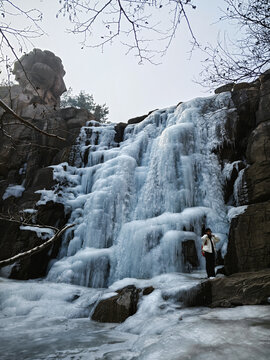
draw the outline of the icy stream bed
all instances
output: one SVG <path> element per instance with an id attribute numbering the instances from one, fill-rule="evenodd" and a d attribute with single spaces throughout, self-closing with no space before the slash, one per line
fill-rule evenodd
<path id="1" fill-rule="evenodd" d="M 270 332 L 270 306 L 245 306 L 228 309 L 212 309 L 203 307 L 193 308 L 183 308 L 174 298 L 181 289 L 188 289 L 201 281 L 203 274 L 198 272 L 192 275 L 174 273 L 161 275 L 149 280 L 125 279 L 115 283 L 108 289 L 94 289 L 66 284 L 58 284 L 41 281 L 12 281 L 0 278 L 0 360 L 22 359 L 27 360 L 50 359 L 125 360 L 146 359 L 150 360 L 221 359 L 244 359 L 269 360 L 270 350 L 269 336 Z M 137 313 L 121 324 L 102 324 L 89 320 L 96 299 L 103 297 L 119 288 L 131 283 L 142 287 L 152 284 L 156 290 L 141 301 Z M 169 295 L 169 300 L 164 300 L 163 295 Z"/>

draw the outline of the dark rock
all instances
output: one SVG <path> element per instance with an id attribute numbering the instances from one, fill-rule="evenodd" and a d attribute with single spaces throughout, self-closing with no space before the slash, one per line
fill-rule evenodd
<path id="1" fill-rule="evenodd" d="M 60 203 L 56 203 L 52 201 L 48 201 L 45 205 L 41 205 L 37 207 L 38 210 L 36 218 L 38 224 L 51 226 L 62 227 L 66 222 L 66 216 L 65 212 L 64 205 Z"/>
<path id="2" fill-rule="evenodd" d="M 38 189 L 51 189 L 54 184 L 55 186 L 55 182 L 53 179 L 53 169 L 48 167 L 44 167 L 46 168 L 39 169 L 35 172 L 35 176 L 32 185 L 32 187 L 36 187 Z"/>
<path id="3" fill-rule="evenodd" d="M 34 232 L 26 230 L 20 230 L 20 224 L 11 221 L 0 219 L 0 227 L 2 231 L 0 246 L 0 260 L 4 260 L 17 254 L 31 249 L 36 246 L 42 244 L 44 240 L 38 238 Z M 30 278 L 37 278 L 45 276 L 48 263 L 50 259 L 48 252 L 51 249 L 45 249 L 45 250 L 35 255 L 16 263 L 12 268 L 9 278 L 17 279 L 26 280 Z M 12 238 L 16 238 L 16 241 L 10 242 L 11 235 L 12 233 Z"/>
<path id="4" fill-rule="evenodd" d="M 270 119 L 270 74 L 268 70 L 265 74 L 260 77 L 261 84 L 260 91 L 260 98 L 259 107 L 256 116 L 257 124 L 259 124 L 265 121 L 269 121 Z"/>
<path id="5" fill-rule="evenodd" d="M 124 321 L 130 316 L 136 313 L 137 309 L 137 306 L 139 298 L 139 289 L 132 285 L 124 288 L 118 291 L 118 295 L 116 295 L 108 299 L 102 300 L 98 303 L 96 307 L 92 316 L 93 320 L 101 322 L 105 322 L 120 323 Z"/>
<path id="6" fill-rule="evenodd" d="M 132 118 L 128 120 L 128 124 L 136 124 L 141 122 L 149 115 L 143 115 L 141 116 L 137 116 L 139 117 Z"/>
<path id="7" fill-rule="evenodd" d="M 131 119 L 129 119 L 127 123 L 130 124 L 136 124 L 141 122 L 153 112 L 157 110 L 157 109 L 151 111 L 146 115 L 139 116 Z"/>
<path id="8" fill-rule="evenodd" d="M 115 134 L 114 141 L 117 143 L 119 143 L 123 141 L 124 132 L 127 125 L 126 123 L 119 123 L 115 125 L 115 129 L 114 127 L 116 133 Z"/>
<path id="9" fill-rule="evenodd" d="M 215 94 L 218 94 L 223 92 L 232 91 L 234 84 L 235 83 L 230 83 L 225 85 L 218 87 L 220 88 L 215 89 Z"/>
<path id="10" fill-rule="evenodd" d="M 199 265 L 199 263 L 196 248 L 194 240 L 186 240 L 182 242 L 182 253 L 185 265 L 189 264 L 190 265 L 194 268 L 198 267 Z"/>
<path id="11" fill-rule="evenodd" d="M 225 203 L 232 203 L 232 199 L 234 191 L 234 186 L 235 182 L 239 175 L 239 172 L 244 169 L 246 165 L 241 161 L 234 163 L 230 176 L 226 179 L 226 183 L 224 189 L 224 197 Z"/>
<path id="12" fill-rule="evenodd" d="M 218 278 L 211 280 L 211 307 L 228 307 L 240 305 L 253 305 L 268 304 L 268 299 L 270 292 L 270 269 L 266 269 L 255 273 L 251 272 L 234 274 L 228 277 Z"/>
<path id="13" fill-rule="evenodd" d="M 247 186 L 248 195 L 249 203 L 257 203 L 261 202 L 270 201 L 270 166 L 269 161 L 264 161 L 259 163 L 257 162 L 252 165 L 246 169 L 245 174 L 245 179 Z"/>
<path id="14" fill-rule="evenodd" d="M 269 304 L 268 300 L 270 292 L 270 269 L 266 269 L 261 271 L 240 273 L 231 275 L 231 276 L 206 280 L 190 289 L 181 292 L 177 300 L 183 305 L 188 306 L 229 307 L 243 305 L 252 305 Z"/>
<path id="15" fill-rule="evenodd" d="M 181 306 L 189 307 L 198 306 L 209 306 L 211 303 L 212 296 L 211 295 L 211 283 L 208 281 L 204 281 L 199 284 L 191 288 L 185 290 L 181 290 L 177 296 L 175 300 L 181 303 Z M 168 298 L 165 294 L 164 300 L 168 300 Z"/>
<path id="16" fill-rule="evenodd" d="M 144 288 L 143 291 L 143 295 L 148 295 L 152 293 L 155 289 L 151 286 L 150 287 Z"/>
<path id="17" fill-rule="evenodd" d="M 246 89 L 252 89 L 252 90 L 256 89 L 260 89 L 261 83 L 259 79 L 258 79 L 254 81 L 249 83 L 250 82 L 246 82 L 238 83 L 234 84 L 233 88 L 233 92 L 234 92 Z"/>
<path id="18" fill-rule="evenodd" d="M 224 260 L 221 253 L 221 250 L 218 250 L 216 254 L 216 266 L 219 266 L 224 265 Z"/>
<path id="19" fill-rule="evenodd" d="M 225 257 L 225 269 L 227 274 L 232 274 L 237 272 L 256 271 L 270 267 L 270 244 L 269 240 L 270 230 L 270 201 L 263 203 L 249 205 L 246 211 L 237 217 L 232 219 L 229 236 L 229 240 L 227 253 Z"/>
<path id="20" fill-rule="evenodd" d="M 258 108 L 259 100 L 259 90 L 251 88 L 249 89 L 244 89 L 240 91 L 236 91 L 232 93 L 232 98 L 233 102 L 236 107 L 238 115 L 238 119 L 235 125 L 234 135 L 234 139 L 236 146 L 235 151 L 237 158 L 234 160 L 242 160 L 245 156 L 248 140 L 251 133 L 256 127 L 256 112 Z"/>
<path id="21" fill-rule="evenodd" d="M 258 125 L 251 135 L 249 139 L 247 150 L 247 157 L 249 161 L 252 165 L 246 170 L 245 177 L 247 185 L 249 198 L 249 202 L 252 203 L 265 202 L 266 200 L 270 200 L 270 121 L 267 121 Z"/>
<path id="22" fill-rule="evenodd" d="M 251 135 L 250 135 L 247 147 L 247 153 L 246 151 L 248 161 L 252 164 L 256 162 L 259 162 L 270 161 L 270 121 L 268 121 L 258 125 Z"/>

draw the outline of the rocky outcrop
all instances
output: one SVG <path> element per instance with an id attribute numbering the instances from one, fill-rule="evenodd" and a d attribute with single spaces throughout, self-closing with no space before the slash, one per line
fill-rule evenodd
<path id="1" fill-rule="evenodd" d="M 242 305 L 252 305 L 269 304 L 270 286 L 270 269 L 266 270 L 262 270 L 257 272 L 251 272 L 234 274 L 228 277 L 214 279 L 209 281 L 211 284 L 211 301 L 209 305 L 212 307 L 228 307 Z"/>
<path id="2" fill-rule="evenodd" d="M 35 49 L 30 54 L 23 56 L 15 66 L 14 72 L 20 85 L 0 88 L 1 99 L 23 118 L 40 129 L 52 134 L 62 137 L 65 141 L 44 135 L 31 129 L 20 122 L 10 114 L 1 109 L 0 114 L 4 131 L 0 132 L 0 218 L 0 231 L 2 235 L 0 242 L 0 260 L 8 258 L 39 245 L 44 241 L 32 231 L 20 231 L 20 224 L 14 221 L 37 222 L 41 225 L 55 226 L 60 228 L 67 222 L 67 216 L 62 205 L 49 202 L 45 205 L 37 206 L 40 195 L 36 191 L 44 189 L 51 189 L 55 184 L 52 170 L 49 166 L 64 162 L 72 163 L 74 159 L 71 150 L 82 126 L 88 121 L 93 119 L 93 115 L 86 110 L 71 108 L 61 109 L 57 107 L 60 97 L 65 88 L 63 77 L 65 73 L 61 60 L 51 52 Z M 12 278 L 24 279 L 40 277 L 45 275 L 47 266 L 50 259 L 57 254 L 60 242 L 58 240 L 49 250 L 45 250 L 34 256 L 19 263 L 12 267 L 10 274 Z"/>
<path id="3" fill-rule="evenodd" d="M 224 144 L 224 148 L 218 149 L 221 162 L 225 166 L 227 162 L 234 162 L 230 176 L 227 180 L 224 193 L 226 202 L 234 206 L 247 205 L 247 210 L 232 220 L 229 235 L 228 250 L 225 260 L 225 270 L 228 275 L 237 272 L 260 270 L 270 266 L 270 247 L 269 243 L 270 223 L 269 211 L 270 201 L 270 119 L 270 72 L 268 71 L 256 81 L 251 83 L 231 84 L 217 89 L 216 93 L 231 91 L 232 99 L 237 111 L 238 119 L 228 117 L 227 126 L 230 142 Z"/>
<path id="4" fill-rule="evenodd" d="M 178 297 L 178 302 L 187 307 L 197 306 L 220 307 L 230 307 L 244 305 L 254 305 L 269 304 L 270 300 L 269 296 L 270 294 L 270 269 L 266 269 L 256 272 L 251 272 L 239 273 L 224 277 L 203 281 L 199 284 L 189 289 L 182 291 L 181 292 Z"/>
<path id="5" fill-rule="evenodd" d="M 65 74 L 61 59 L 48 50 L 33 49 L 30 53 L 24 55 L 20 60 L 15 63 L 14 68 L 15 79 L 17 80 L 22 90 L 19 95 L 17 100 L 18 104 L 16 109 L 13 103 L 13 108 L 16 112 L 21 114 L 22 109 L 20 108 L 24 100 L 25 105 L 36 104 L 45 104 L 55 106 L 59 106 L 61 94 L 66 91 L 66 87 L 63 78 Z"/>

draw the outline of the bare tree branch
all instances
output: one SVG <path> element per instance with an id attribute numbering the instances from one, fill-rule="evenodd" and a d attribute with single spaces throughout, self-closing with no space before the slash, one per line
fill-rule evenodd
<path id="1" fill-rule="evenodd" d="M 67 225 L 63 228 L 57 231 L 55 235 L 45 242 L 44 243 L 29 250 L 18 254 L 10 258 L 0 261 L 0 268 L 11 264 L 19 260 L 21 260 L 29 257 L 43 250 L 49 246 L 58 239 L 59 239 L 62 234 L 68 229 L 74 226 L 74 224 L 71 224 Z"/>
<path id="2" fill-rule="evenodd" d="M 206 57 L 203 63 L 203 69 L 200 75 L 204 79 L 197 82 L 204 86 L 213 88 L 226 82 L 237 82 L 245 80 L 249 81 L 255 79 L 268 69 L 270 62 L 270 9 L 268 0 L 225 0 L 227 7 L 220 19 L 222 21 L 230 21 L 231 25 L 237 25 L 238 33 L 235 40 L 231 40 L 228 35 L 224 35 L 223 39 L 218 39 L 217 44 L 214 46 L 208 44 L 204 49 Z"/>
<path id="3" fill-rule="evenodd" d="M 83 36 L 82 46 L 97 47 L 103 48 L 105 44 L 112 43 L 118 36 L 122 44 L 128 47 L 128 52 L 135 52 L 135 56 L 139 57 L 139 63 L 146 61 L 154 63 L 153 57 L 157 55 L 164 55 L 168 49 L 174 37 L 182 20 L 186 23 L 193 42 L 197 43 L 195 36 L 193 32 L 187 15 L 186 8 L 197 9 L 193 0 L 112 0 L 95 1 L 89 0 L 84 1 L 80 0 L 60 0 L 61 7 L 57 15 L 67 16 L 74 27 L 68 31 Z M 91 37 L 94 33 L 95 37 Z"/>
<path id="4" fill-rule="evenodd" d="M 0 107 L 2 107 L 5 111 L 13 116 L 26 126 L 31 128 L 40 133 L 47 136 L 55 138 L 62 141 L 66 141 L 65 139 L 54 134 L 49 133 L 40 129 L 34 125 L 30 122 L 24 119 L 18 115 L 7 105 L 0 99 Z"/>

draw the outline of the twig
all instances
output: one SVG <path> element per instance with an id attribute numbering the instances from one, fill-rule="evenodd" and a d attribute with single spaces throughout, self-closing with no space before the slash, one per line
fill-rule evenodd
<path id="1" fill-rule="evenodd" d="M 74 226 L 76 224 L 69 224 L 57 232 L 54 236 L 44 243 L 29 250 L 25 252 L 20 253 L 10 258 L 0 261 L 0 268 L 11 264 L 17 261 L 31 256 L 41 251 L 52 244 L 55 241 L 68 229 Z"/>
<path id="2" fill-rule="evenodd" d="M 22 118 L 17 114 L 7 105 L 0 99 L 0 107 L 1 107 L 7 112 L 13 116 L 25 125 L 29 127 L 34 129 L 34 130 L 39 132 L 43 134 L 44 135 L 55 138 L 62 141 L 66 141 L 66 139 L 58 136 L 54 134 L 49 133 L 40 129 L 34 125 L 30 122 Z"/>

